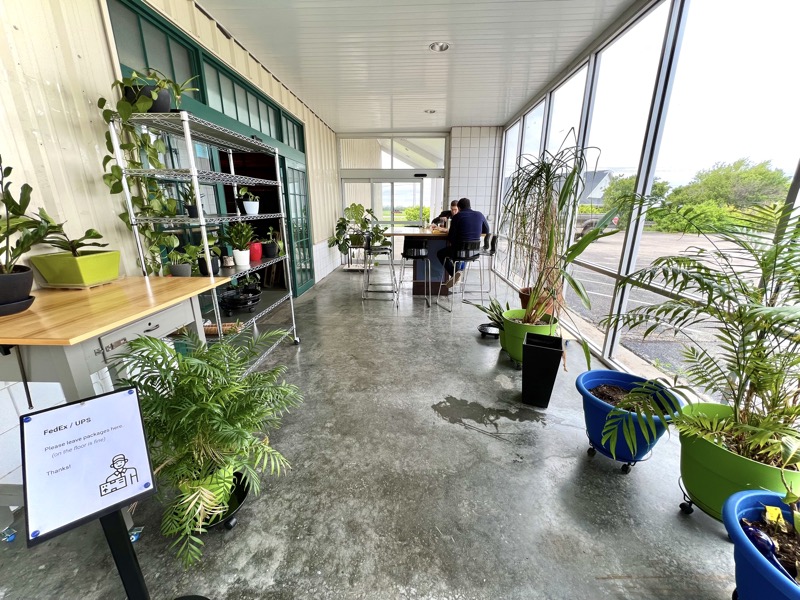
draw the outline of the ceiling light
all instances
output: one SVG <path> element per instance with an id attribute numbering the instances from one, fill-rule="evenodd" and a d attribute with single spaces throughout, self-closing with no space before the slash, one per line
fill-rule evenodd
<path id="1" fill-rule="evenodd" d="M 435 109 L 425 109 L 424 112 L 429 114 L 433 114 L 437 112 L 436 111 Z"/>
<path id="2" fill-rule="evenodd" d="M 429 49 L 434 52 L 445 52 L 450 48 L 450 44 L 446 42 L 434 42 L 429 45 Z"/>

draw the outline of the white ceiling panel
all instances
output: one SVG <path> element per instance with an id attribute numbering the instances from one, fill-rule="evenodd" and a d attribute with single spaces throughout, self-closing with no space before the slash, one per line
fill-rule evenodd
<path id="1" fill-rule="evenodd" d="M 468 0 L 202 0 L 201 5 L 234 37 L 337 132 L 444 131 L 454 126 L 503 125 L 636 0 Z M 434 41 L 447 41 L 452 47 L 445 53 L 432 53 L 427 47 Z"/>

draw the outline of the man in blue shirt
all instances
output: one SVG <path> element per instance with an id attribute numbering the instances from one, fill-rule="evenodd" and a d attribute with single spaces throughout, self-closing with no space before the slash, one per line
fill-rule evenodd
<path id="1" fill-rule="evenodd" d="M 489 225 L 484 215 L 480 212 L 471 209 L 471 204 L 469 198 L 460 198 L 457 203 L 458 211 L 451 219 L 448 235 L 448 245 L 437 252 L 437 258 L 443 265 L 450 277 L 445 286 L 449 288 L 459 283 L 463 272 L 460 269 L 454 273 L 455 260 L 455 254 L 460 243 L 470 241 L 480 241 L 482 234 L 490 234 Z M 452 259 L 446 261 L 446 257 Z"/>

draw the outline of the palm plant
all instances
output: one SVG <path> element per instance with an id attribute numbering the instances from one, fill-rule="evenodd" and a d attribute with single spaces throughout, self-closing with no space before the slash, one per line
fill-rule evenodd
<path id="1" fill-rule="evenodd" d="M 246 331 L 224 337 L 210 346 L 191 333 L 177 341 L 186 348 L 185 354 L 178 352 L 173 345 L 161 339 L 144 336 L 131 341 L 127 352 L 119 358 L 118 364 L 132 374 L 121 384 L 135 386 L 139 393 L 150 453 L 160 486 L 174 494 L 166 504 L 162 519 L 161 532 L 167 536 L 178 536 L 173 546 L 184 565 L 189 566 L 200 558 L 203 542 L 199 537 L 210 523 L 224 515 L 228 507 L 234 472 L 241 472 L 244 485 L 257 494 L 260 487 L 259 472 L 268 469 L 271 474 L 279 474 L 289 466 L 285 458 L 271 446 L 267 432 L 279 426 L 282 413 L 303 401 L 297 388 L 280 380 L 285 368 L 280 366 L 269 370 L 248 372 L 251 362 L 262 354 L 263 349 L 277 342 L 286 332 L 275 331 L 256 337 Z"/>
<path id="2" fill-rule="evenodd" d="M 510 259 L 515 266 L 523 288 L 531 288 L 523 323 L 532 324 L 547 322 L 549 315 L 557 319 L 564 306 L 563 287 L 564 281 L 572 288 L 585 306 L 589 307 L 589 299 L 582 283 L 571 276 L 567 269 L 594 240 L 617 232 L 605 230 L 618 210 L 613 210 L 604 216 L 592 230 L 570 246 L 569 237 L 585 183 L 584 176 L 588 165 L 587 154 L 590 150 L 576 145 L 563 147 L 553 153 L 546 151 L 540 155 L 521 155 L 504 197 L 499 230 L 508 236 Z"/>
<path id="3" fill-rule="evenodd" d="M 638 306 L 619 316 L 605 319 L 629 328 L 645 327 L 644 336 L 671 331 L 684 338 L 685 377 L 694 388 L 723 400 L 733 409 L 729 418 L 711 418 L 701 413 L 681 414 L 672 419 L 680 433 L 702 438 L 747 458 L 775 466 L 781 465 L 781 438 L 800 438 L 800 323 L 800 216 L 782 203 L 766 206 L 755 206 L 740 214 L 733 225 L 703 230 L 698 225 L 691 207 L 664 206 L 650 209 L 649 214 L 671 212 L 685 222 L 685 231 L 698 233 L 711 243 L 711 248 L 690 247 L 680 255 L 663 257 L 624 279 L 621 284 L 657 286 L 672 295 L 660 304 Z M 630 405 L 639 405 L 637 418 L 652 424 L 652 415 L 664 414 L 663 406 L 632 398 L 618 407 L 631 410 Z M 719 347 L 711 348 L 696 337 L 695 331 L 712 328 Z M 687 386 L 675 384 L 672 389 L 686 397 Z M 634 450 L 636 441 L 625 432 L 628 447 Z M 606 430 L 614 426 L 609 419 Z"/>

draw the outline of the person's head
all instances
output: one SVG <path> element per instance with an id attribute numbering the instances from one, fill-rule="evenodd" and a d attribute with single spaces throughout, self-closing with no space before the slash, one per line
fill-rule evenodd
<path id="1" fill-rule="evenodd" d="M 457 214 L 459 209 L 457 200 L 453 200 L 452 202 L 451 200 L 450 207 L 451 215 L 453 215 Z"/>
<path id="2" fill-rule="evenodd" d="M 469 199 L 465 197 L 459 199 L 457 203 L 458 209 L 461 210 L 467 209 L 471 209 L 471 204 Z"/>

